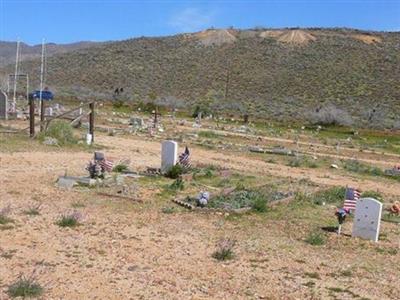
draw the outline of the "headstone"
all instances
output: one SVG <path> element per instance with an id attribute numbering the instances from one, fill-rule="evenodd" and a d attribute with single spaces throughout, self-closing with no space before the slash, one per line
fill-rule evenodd
<path id="1" fill-rule="evenodd" d="M 162 142 L 161 165 L 161 172 L 164 173 L 169 172 L 167 171 L 177 163 L 178 151 L 178 146 L 177 142 L 168 140 Z"/>
<path id="2" fill-rule="evenodd" d="M 144 120 L 142 118 L 136 117 L 131 117 L 130 120 L 130 124 L 134 126 L 135 127 L 137 127 L 142 128 L 144 125 Z"/>
<path id="3" fill-rule="evenodd" d="M 7 96 L 4 92 L 0 91 L 0 119 L 7 119 Z"/>
<path id="4" fill-rule="evenodd" d="M 372 198 L 362 198 L 357 201 L 353 226 L 352 233 L 352 237 L 359 237 L 365 239 L 369 239 L 377 242 L 379 236 L 380 224 L 382 209 L 382 203 Z"/>
<path id="5" fill-rule="evenodd" d="M 69 190 L 73 188 L 73 186 L 77 185 L 77 184 L 76 180 L 70 178 L 60 177 L 59 178 L 57 182 L 57 186 L 61 188 L 63 188 Z"/>

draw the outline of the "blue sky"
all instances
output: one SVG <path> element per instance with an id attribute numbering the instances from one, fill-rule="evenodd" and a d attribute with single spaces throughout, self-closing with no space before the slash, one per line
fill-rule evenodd
<path id="1" fill-rule="evenodd" d="M 198 31 L 212 26 L 224 28 L 231 26 L 239 28 L 248 28 L 257 26 L 272 27 L 350 27 L 362 29 L 393 31 L 400 31 L 400 0 L 354 0 L 350 1 L 340 0 L 285 0 L 281 1 L 265 0 L 248 0 L 182 1 L 160 0 L 156 1 L 118 0 L 0 0 L 0 40 L 15 40 L 19 38 L 23 41 L 30 44 L 39 44 L 44 37 L 47 42 L 66 43 L 84 40 L 98 41 L 117 40 L 141 36 L 160 36 L 186 32 Z"/>

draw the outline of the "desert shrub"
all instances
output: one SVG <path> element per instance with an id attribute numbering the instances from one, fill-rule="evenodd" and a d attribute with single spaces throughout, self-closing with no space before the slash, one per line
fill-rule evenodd
<path id="1" fill-rule="evenodd" d="M 351 172 L 369 175 L 376 176 L 385 176 L 384 172 L 380 169 L 376 167 L 367 165 L 356 160 L 348 160 L 344 162 L 344 168 L 349 171 Z"/>
<path id="2" fill-rule="evenodd" d="M 353 121 L 351 116 L 348 112 L 333 105 L 330 104 L 318 109 L 309 115 L 309 118 L 312 124 L 326 125 L 330 125 L 349 126 L 353 124 Z"/>
<path id="3" fill-rule="evenodd" d="M 312 198 L 309 194 L 302 192 L 296 192 L 295 195 L 293 203 L 297 205 L 303 205 L 308 204 L 312 202 Z"/>
<path id="4" fill-rule="evenodd" d="M 394 213 L 386 213 L 384 214 L 383 215 L 381 219 L 382 219 L 382 220 L 387 222 L 396 223 L 400 224 L 400 215 L 392 214 Z"/>
<path id="5" fill-rule="evenodd" d="M 210 130 L 206 131 L 200 131 L 198 134 L 199 137 L 206 138 L 218 138 L 219 136 L 218 134 Z"/>
<path id="6" fill-rule="evenodd" d="M 28 209 L 24 210 L 24 214 L 32 216 L 35 216 L 40 215 L 40 205 L 35 205 L 37 206 L 30 206 Z"/>
<path id="7" fill-rule="evenodd" d="M 184 173 L 184 168 L 179 164 L 177 164 L 175 165 L 169 169 L 165 175 L 167 177 L 172 179 L 176 179 Z"/>
<path id="8" fill-rule="evenodd" d="M 221 239 L 217 244 L 217 248 L 213 254 L 212 253 L 212 257 L 218 260 L 223 261 L 232 259 L 234 257 L 233 248 L 236 242 L 234 240 L 230 239 Z"/>
<path id="9" fill-rule="evenodd" d="M 287 165 L 291 167 L 300 167 L 301 165 L 300 159 L 298 158 L 294 158 L 290 159 Z"/>
<path id="10" fill-rule="evenodd" d="M 7 294 L 12 298 L 20 297 L 24 298 L 29 297 L 38 297 L 42 294 L 44 290 L 42 286 L 33 278 L 26 278 L 21 276 L 18 280 L 9 286 L 7 290 Z"/>
<path id="11" fill-rule="evenodd" d="M 9 206 L 2 208 L 0 211 L 0 225 L 4 225 L 8 223 L 12 223 L 14 221 L 8 216 L 11 210 L 10 206 Z"/>
<path id="12" fill-rule="evenodd" d="M 128 170 L 128 166 L 124 164 L 120 163 L 121 164 L 117 164 L 116 167 L 115 165 L 112 171 L 114 172 L 121 173 Z"/>
<path id="13" fill-rule="evenodd" d="M 211 110 L 207 107 L 198 105 L 196 105 L 194 111 L 193 110 L 192 116 L 193 118 L 197 118 L 201 112 L 202 116 L 210 115 L 211 114 Z"/>
<path id="14" fill-rule="evenodd" d="M 141 111 L 151 113 L 157 109 L 157 107 L 155 103 L 151 102 L 146 102 L 140 101 L 138 104 L 138 109 L 139 107 Z"/>
<path id="15" fill-rule="evenodd" d="M 327 242 L 323 233 L 317 230 L 313 230 L 315 231 L 310 232 L 306 238 L 305 240 L 308 244 L 318 246 L 323 245 Z"/>
<path id="16" fill-rule="evenodd" d="M 267 201 L 265 196 L 257 191 L 241 189 L 235 191 L 228 195 L 219 195 L 214 198 L 209 202 L 208 206 L 212 208 L 233 209 L 238 209 L 242 208 L 249 207 L 259 212 L 265 212 L 267 209 Z"/>
<path id="17" fill-rule="evenodd" d="M 76 139 L 74 138 L 72 126 L 68 123 L 64 121 L 58 120 L 56 120 L 51 122 L 46 132 L 40 136 L 43 140 L 45 138 L 43 137 L 48 137 L 55 138 L 57 141 L 59 145 L 65 145 L 72 144 L 76 143 Z"/>
<path id="18" fill-rule="evenodd" d="M 343 202 L 344 201 L 346 188 L 344 187 L 334 187 L 321 191 L 316 192 L 312 197 L 313 199 L 313 203 L 320 205 L 324 202 L 328 204 L 339 204 Z"/>
<path id="19" fill-rule="evenodd" d="M 173 213 L 175 212 L 175 208 L 173 207 L 164 207 L 161 209 L 162 213 L 169 214 Z"/>
<path id="20" fill-rule="evenodd" d="M 300 167 L 317 168 L 318 166 L 318 164 L 313 160 L 311 160 L 307 157 L 295 157 L 290 159 L 287 165 L 291 167 Z"/>
<path id="21" fill-rule="evenodd" d="M 123 107 L 125 104 L 123 100 L 114 100 L 112 104 L 113 108 L 114 108 L 118 109 Z"/>
<path id="22" fill-rule="evenodd" d="M 383 198 L 381 193 L 377 191 L 364 191 L 366 192 L 362 192 L 361 197 L 364 198 L 373 198 L 381 202 L 383 202 Z"/>
<path id="23" fill-rule="evenodd" d="M 180 177 L 176 179 L 169 187 L 170 190 L 178 191 L 179 190 L 184 190 L 185 186 L 184 185 L 184 181 Z"/>
<path id="24" fill-rule="evenodd" d="M 266 200 L 260 195 L 258 194 L 254 197 L 252 205 L 252 209 L 258 212 L 265 212 L 267 211 L 267 207 Z"/>
<path id="25" fill-rule="evenodd" d="M 76 212 L 73 213 L 68 215 L 62 215 L 60 219 L 56 222 L 57 225 L 61 227 L 75 227 L 80 225 L 81 215 L 80 213 Z"/>

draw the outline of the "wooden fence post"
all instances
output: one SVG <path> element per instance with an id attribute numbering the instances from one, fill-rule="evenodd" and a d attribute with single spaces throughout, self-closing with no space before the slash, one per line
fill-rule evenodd
<path id="1" fill-rule="evenodd" d="M 29 119 L 30 129 L 30 137 L 34 137 L 35 133 L 35 106 L 34 99 L 29 99 L 29 113 L 30 121 Z"/>
<path id="2" fill-rule="evenodd" d="M 94 102 L 91 102 L 89 105 L 91 113 L 90 112 L 89 121 L 89 133 L 91 134 L 92 138 L 92 143 L 94 143 L 94 110 L 95 106 Z"/>

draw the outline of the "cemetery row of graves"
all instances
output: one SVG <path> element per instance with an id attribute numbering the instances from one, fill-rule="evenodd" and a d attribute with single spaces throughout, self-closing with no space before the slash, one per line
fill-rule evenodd
<path id="1" fill-rule="evenodd" d="M 120 207 L 131 207 L 128 214 L 133 219 L 145 214 L 160 214 L 169 222 L 201 222 L 212 238 L 212 253 L 201 259 L 204 265 L 211 263 L 222 263 L 240 273 L 240 265 L 231 265 L 245 258 L 246 235 L 239 235 L 234 232 L 247 231 L 248 223 L 259 230 L 255 236 L 277 233 L 269 231 L 270 222 L 280 222 L 283 235 L 295 235 L 299 245 L 328 253 L 338 252 L 337 243 L 353 247 L 369 244 L 363 255 L 368 256 L 370 249 L 383 249 L 382 256 L 387 256 L 390 262 L 398 256 L 398 224 L 400 208 L 397 199 L 398 174 L 395 166 L 398 159 L 395 152 L 382 154 L 373 147 L 360 151 L 347 137 L 358 138 L 352 133 L 332 144 L 323 142 L 324 128 L 315 128 L 310 135 L 306 128 L 284 130 L 277 126 L 266 129 L 230 120 L 217 125 L 211 120 L 197 118 L 193 120 L 179 118 L 173 115 L 162 117 L 155 112 L 147 116 L 137 112 L 132 116 L 98 107 L 93 136 L 88 140 L 88 115 L 80 120 L 74 130 L 69 122 L 57 121 L 50 123 L 47 131 L 30 141 L 26 131 L 22 134 L 4 133 L 1 139 L 2 175 L 18 172 L 10 161 L 12 153 L 23 160 L 27 145 L 32 153 L 26 156 L 31 165 L 19 178 L 14 177 L 15 183 L 4 177 L 3 182 L 8 188 L 1 193 L 1 232 L 5 234 L 7 241 L 13 243 L 13 232 L 26 230 L 27 221 L 21 221 L 10 198 L 22 204 L 23 198 L 9 189 L 24 184 L 23 176 L 28 176 L 30 170 L 46 177 L 42 182 L 38 177 L 30 178 L 26 184 L 30 190 L 36 184 L 50 195 L 59 195 L 62 204 L 72 198 L 82 199 L 70 209 L 51 208 L 53 217 L 48 224 L 55 227 L 54 234 L 72 235 L 94 226 L 84 217 L 86 205 L 101 215 L 113 205 Z M 28 288 L 44 295 L 55 292 L 43 285 L 40 276 L 31 278 L 25 268 L 19 268 L 21 276 L 10 275 L 1 284 L 5 296 L 18 295 L 18 284 L 28 284 Z M 321 296 L 337 294 L 339 298 L 351 292 L 328 289 L 324 292 L 315 290 L 320 284 L 316 274 L 311 281 L 304 282 L 290 295 L 308 297 L 314 292 Z M 40 203 L 48 207 L 55 199 L 30 204 L 31 217 L 39 219 L 44 212 Z M 208 226 L 208 217 L 217 224 L 227 222 L 226 228 L 240 226 L 232 232 L 225 229 L 223 235 Z M 12 120 L 2 123 L 4 129 L 24 128 L 26 121 Z M 61 165 L 47 171 L 46 161 L 41 161 L 40 155 Z M 13 258 L 5 259 L 10 250 L 1 246 L 4 263 L 14 263 Z M 384 292 L 386 297 L 396 296 L 389 283 Z M 55 126 L 63 130 L 64 135 L 52 135 Z M 102 207 L 91 208 L 96 201 L 102 201 Z M 126 224 L 118 220 L 114 230 Z M 259 279 L 267 274 L 256 272 Z M 364 295 L 357 287 L 352 286 L 360 295 Z M 199 246 L 197 240 L 188 240 Z M 396 275 L 395 268 L 388 273 Z M 356 277 L 351 279 L 349 285 L 356 281 Z M 147 227 L 146 222 L 137 227 Z M 264 288 L 259 289 L 268 295 Z"/>

